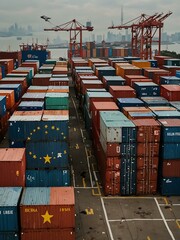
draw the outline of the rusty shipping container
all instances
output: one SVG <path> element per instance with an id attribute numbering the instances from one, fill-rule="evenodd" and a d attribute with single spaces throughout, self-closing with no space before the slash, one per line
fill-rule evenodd
<path id="1" fill-rule="evenodd" d="M 165 98 L 170 101 L 180 101 L 180 86 L 178 85 L 161 85 L 161 96 Z"/>
<path id="2" fill-rule="evenodd" d="M 75 208 L 74 187 L 57 187 L 33 188 L 29 187 L 24 189 L 20 204 L 20 214 L 21 228 L 23 231 L 26 230 L 58 229 L 71 228 L 75 228 Z"/>
<path id="3" fill-rule="evenodd" d="M 174 159 L 176 160 L 171 159 L 169 160 L 162 160 L 162 176 L 165 177 L 179 177 L 180 179 L 180 159 Z"/>
<path id="4" fill-rule="evenodd" d="M 25 185 L 25 171 L 26 167 L 25 154 L 25 149 L 23 148 L 0 148 L 0 176 L 1 174 L 0 182 L 0 186 L 3 187 L 8 187 L 12 186 L 19 187 L 24 187 Z"/>

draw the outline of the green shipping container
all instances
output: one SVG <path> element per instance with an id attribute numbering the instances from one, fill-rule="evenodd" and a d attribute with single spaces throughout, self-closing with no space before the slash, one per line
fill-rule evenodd
<path id="1" fill-rule="evenodd" d="M 45 105 L 47 110 L 50 109 L 57 109 L 68 110 L 69 108 L 69 97 L 68 93 L 46 93 L 45 100 Z"/>

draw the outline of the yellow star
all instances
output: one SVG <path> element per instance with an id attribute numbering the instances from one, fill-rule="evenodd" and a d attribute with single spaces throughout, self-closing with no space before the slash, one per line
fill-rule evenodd
<path id="1" fill-rule="evenodd" d="M 36 129 L 34 129 L 33 132 L 36 132 Z"/>
<path id="2" fill-rule="evenodd" d="M 64 135 L 63 131 L 61 134 L 62 135 Z"/>
<path id="3" fill-rule="evenodd" d="M 68 153 L 66 152 L 68 151 L 64 150 L 64 154 Z"/>
<path id="4" fill-rule="evenodd" d="M 61 129 L 57 128 L 55 129 L 58 131 Z"/>
<path id="5" fill-rule="evenodd" d="M 29 134 L 32 135 L 32 133 Z"/>
<path id="6" fill-rule="evenodd" d="M 45 159 L 45 163 L 51 163 L 51 161 L 50 161 L 52 157 L 48 156 L 48 154 L 44 157 L 43 158 Z"/>
<path id="7" fill-rule="evenodd" d="M 48 125 L 45 125 L 45 128 L 48 128 Z"/>
<path id="8" fill-rule="evenodd" d="M 30 136 L 29 138 L 28 136 L 27 140 L 31 140 Z"/>
<path id="9" fill-rule="evenodd" d="M 52 126 L 51 129 L 54 130 L 55 128 L 55 126 Z"/>
<path id="10" fill-rule="evenodd" d="M 29 155 L 32 155 L 32 152 L 29 152 Z"/>
<path id="11" fill-rule="evenodd" d="M 45 131 L 45 134 L 48 134 L 48 131 Z"/>
<path id="12" fill-rule="evenodd" d="M 37 127 L 38 130 L 40 130 L 40 127 Z"/>
<path id="13" fill-rule="evenodd" d="M 47 210 L 46 213 L 43 215 L 41 215 L 43 219 L 44 219 L 43 224 L 47 222 L 51 223 L 51 219 L 53 216 L 54 215 L 50 215 Z"/>
<path id="14" fill-rule="evenodd" d="M 37 158 L 36 155 L 33 155 L 33 159 L 36 159 Z"/>

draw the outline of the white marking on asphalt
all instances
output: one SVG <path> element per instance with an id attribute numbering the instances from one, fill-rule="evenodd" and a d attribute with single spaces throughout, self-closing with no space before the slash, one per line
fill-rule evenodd
<path id="1" fill-rule="evenodd" d="M 154 198 L 156 204 L 160 214 L 167 229 L 169 233 L 169 235 L 170 235 L 172 240 L 175 240 L 174 236 L 167 223 L 167 220 L 166 220 L 160 207 L 156 198 Z"/>
<path id="2" fill-rule="evenodd" d="M 111 229 L 108 219 L 107 214 L 104 203 L 102 196 L 101 198 L 101 202 L 104 214 L 105 218 L 109 233 L 110 237 L 111 240 L 115 240 L 114 239 Z"/>
<path id="3" fill-rule="evenodd" d="M 128 222 L 133 221 L 163 221 L 162 217 L 161 219 L 151 219 L 153 218 L 150 219 L 136 218 L 133 219 L 122 219 L 110 220 L 107 221 L 111 222 L 125 222 L 130 221 Z M 175 219 L 168 219 L 165 221 L 169 222 L 176 221 Z M 178 222 L 180 220 L 177 219 Z"/>
<path id="4" fill-rule="evenodd" d="M 75 181 L 75 177 L 74 172 L 73 165 L 71 165 L 71 169 L 72 175 L 73 179 L 72 177 L 73 181 L 73 187 L 77 186 L 76 185 Z"/>

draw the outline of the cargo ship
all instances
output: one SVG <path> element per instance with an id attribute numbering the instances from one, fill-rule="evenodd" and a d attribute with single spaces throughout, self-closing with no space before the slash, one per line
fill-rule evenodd
<path id="1" fill-rule="evenodd" d="M 89 56 L 72 58 L 70 66 L 67 61 L 51 58 L 48 50 L 44 47 L 22 48 L 20 52 L 0 52 L 0 131 L 1 135 L 0 156 L 0 196 L 0 239 L 26 240 L 31 239 L 64 239 L 68 240 L 81 239 L 126 239 L 161 239 L 165 240 L 174 239 L 179 239 L 180 215 L 180 206 L 179 202 L 180 190 L 180 146 L 180 60 L 162 56 L 156 56 L 150 60 L 144 60 L 130 56 L 127 49 L 117 48 L 111 52 L 104 49 L 95 51 L 103 57 L 92 57 L 93 51 L 88 52 Z"/>

